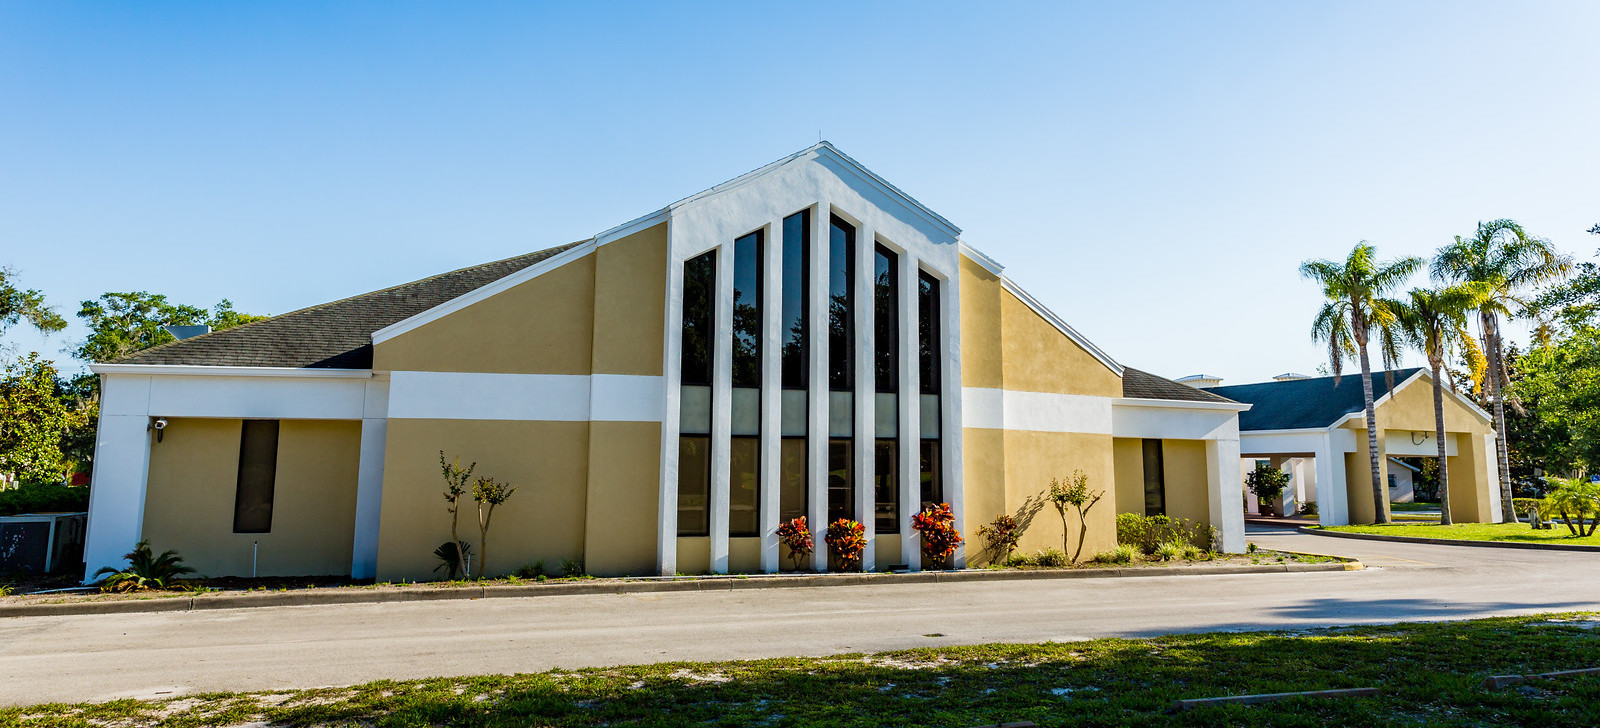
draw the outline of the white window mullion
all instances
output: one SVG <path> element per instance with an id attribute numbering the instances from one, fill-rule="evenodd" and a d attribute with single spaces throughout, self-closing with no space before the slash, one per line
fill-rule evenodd
<path id="1" fill-rule="evenodd" d="M 780 514 L 781 457 L 782 353 L 782 227 L 782 219 L 768 223 L 762 251 L 761 350 L 761 400 L 759 492 L 760 567 L 763 572 L 774 573 L 780 570 L 780 549 L 776 533 Z"/>
<path id="2" fill-rule="evenodd" d="M 862 224 L 857 231 L 855 255 L 856 273 L 853 283 L 853 315 L 856 341 L 854 415 L 854 461 L 857 520 L 863 525 L 867 545 L 862 556 L 862 571 L 875 571 L 875 515 L 874 462 L 876 426 L 874 417 L 875 381 L 874 315 L 875 311 L 875 230 Z"/>
<path id="3" fill-rule="evenodd" d="M 713 344 L 712 417 L 710 452 L 711 481 L 708 508 L 708 527 L 710 555 L 710 572 L 727 574 L 729 548 L 731 416 L 731 387 L 733 320 L 732 314 L 734 245 L 730 242 L 716 248 L 716 290 L 713 307 L 715 319 Z"/>
<path id="4" fill-rule="evenodd" d="M 898 303 L 900 340 L 899 353 L 899 393 L 897 400 L 899 411 L 899 486 L 901 549 L 901 561 L 914 571 L 920 569 L 920 544 L 911 526 L 911 519 L 920 507 L 920 380 L 919 351 L 920 341 L 918 295 L 920 282 L 918 261 L 907 252 L 900 254 Z"/>
<path id="5" fill-rule="evenodd" d="M 809 331 L 807 337 L 810 361 L 808 402 L 807 473 L 809 502 L 808 507 L 808 523 L 814 538 L 813 569 L 820 571 L 827 570 L 828 556 L 824 536 L 827 525 L 827 490 L 829 421 L 828 406 L 829 396 L 828 373 L 829 269 L 829 218 L 831 206 L 824 200 L 814 208 L 812 213 L 809 281 L 811 290 L 808 302 Z"/>
<path id="6" fill-rule="evenodd" d="M 677 558 L 678 458 L 679 454 L 683 293 L 683 263 L 674 240 L 675 225 L 668 221 L 669 263 L 667 270 L 665 332 L 663 349 L 664 399 L 661 433 L 661 475 L 658 504 L 657 562 L 659 575 L 670 576 L 676 574 Z"/>

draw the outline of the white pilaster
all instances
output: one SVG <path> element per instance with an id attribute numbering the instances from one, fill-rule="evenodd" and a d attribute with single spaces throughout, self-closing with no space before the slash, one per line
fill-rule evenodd
<path id="1" fill-rule="evenodd" d="M 829 557 L 824 537 L 827 525 L 828 423 L 829 386 L 828 382 L 829 248 L 830 204 L 825 199 L 813 208 L 812 214 L 809 282 L 811 288 L 808 305 L 810 368 L 808 402 L 810 420 L 808 424 L 808 480 L 809 512 L 808 523 L 814 538 L 813 570 L 826 571 Z"/>
<path id="2" fill-rule="evenodd" d="M 941 451 L 944 494 L 951 506 L 956 525 L 964 538 L 953 556 L 953 568 L 965 568 L 966 547 L 974 535 L 967 530 L 965 516 L 963 452 L 960 305 L 959 284 L 959 259 L 946 276 L 940 280 L 941 352 L 941 393 Z"/>
<path id="3" fill-rule="evenodd" d="M 898 273 L 900 285 L 898 293 L 899 330 L 901 334 L 899 341 L 899 479 L 898 488 L 901 559 L 912 571 L 920 570 L 920 542 L 911 527 L 911 518 L 920 509 L 920 355 L 918 295 L 919 279 L 918 261 L 908 252 L 902 252 L 899 257 Z"/>
<path id="4" fill-rule="evenodd" d="M 669 219 L 668 224 L 669 249 L 663 346 L 663 369 L 664 377 L 661 437 L 661 474 L 658 502 L 657 560 L 659 575 L 670 576 L 676 574 L 677 520 L 677 488 L 680 420 L 682 327 L 683 265 L 677 252 L 682 246 L 682 241 L 677 240 L 677 226 Z"/>
<path id="5" fill-rule="evenodd" d="M 855 254 L 856 275 L 853 284 L 853 316 L 856 336 L 854 416 L 854 471 L 856 518 L 863 525 L 866 546 L 862 556 L 862 571 L 875 571 L 875 492 L 874 488 L 875 452 L 875 289 L 875 230 L 862 224 L 857 231 Z"/>
<path id="6" fill-rule="evenodd" d="M 1344 453 L 1333 444 L 1332 432 L 1319 438 L 1313 452 L 1319 524 L 1325 526 L 1347 525 L 1349 521 L 1344 462 Z"/>
<path id="7" fill-rule="evenodd" d="M 388 379 L 374 379 L 367 382 L 361 433 L 352 558 L 352 577 L 358 579 L 374 579 L 377 572 L 387 421 Z"/>
<path id="8" fill-rule="evenodd" d="M 1236 429 L 1233 437 L 1222 436 L 1212 439 L 1205 440 L 1206 452 L 1207 489 L 1209 519 L 1223 538 L 1220 551 L 1228 553 L 1240 553 L 1244 551 L 1244 509 L 1238 486 L 1241 482 L 1240 465 L 1240 446 Z"/>
<path id="9" fill-rule="evenodd" d="M 104 567 L 121 568 L 124 564 L 123 555 L 132 550 L 141 537 L 151 443 L 148 400 L 151 381 L 149 377 L 102 376 L 102 410 L 99 418 L 85 547 L 85 583 L 96 581 L 95 572 Z"/>
<path id="10" fill-rule="evenodd" d="M 732 314 L 734 247 L 730 241 L 716 248 L 716 291 L 713 307 L 715 322 L 714 330 L 712 390 L 712 417 L 710 459 L 711 475 L 708 508 L 708 526 L 711 573 L 728 573 L 731 458 L 731 361 L 733 326 Z"/>
<path id="11" fill-rule="evenodd" d="M 762 572 L 773 573 L 780 571 L 780 547 L 776 532 L 779 522 L 780 499 L 782 368 L 781 358 L 782 320 L 782 219 L 768 223 L 762 251 L 761 353 L 762 357 L 759 494 L 759 525 L 761 536 L 760 556 Z"/>

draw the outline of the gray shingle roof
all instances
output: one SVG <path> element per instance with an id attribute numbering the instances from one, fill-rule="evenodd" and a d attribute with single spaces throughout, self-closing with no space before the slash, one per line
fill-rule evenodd
<path id="1" fill-rule="evenodd" d="M 1211 393 L 1212 391 L 1201 390 L 1146 372 L 1125 366 L 1122 381 L 1124 398 L 1129 398 L 1224 403 L 1229 403 L 1233 400 Z"/>
<path id="2" fill-rule="evenodd" d="M 1364 398 L 1361 377 L 1358 373 L 1342 377 L 1336 386 L 1332 376 L 1297 380 L 1217 387 L 1208 391 L 1234 400 L 1252 404 L 1252 409 L 1240 414 L 1240 431 L 1316 428 L 1328 427 L 1346 415 L 1364 410 Z M 1388 378 L 1383 371 L 1372 372 L 1374 399 L 1380 398 L 1389 391 Z M 1422 370 L 1418 368 L 1392 370 L 1393 381 L 1396 386 Z"/>
<path id="3" fill-rule="evenodd" d="M 444 303 L 574 247 L 574 243 L 445 273 L 405 284 L 295 311 L 257 322 L 143 350 L 116 362 L 122 364 L 367 369 L 372 367 L 371 335 L 376 331 Z"/>

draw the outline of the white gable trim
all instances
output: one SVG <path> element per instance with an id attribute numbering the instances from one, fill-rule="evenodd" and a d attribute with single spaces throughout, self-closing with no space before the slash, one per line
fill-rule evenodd
<path id="1" fill-rule="evenodd" d="M 992 274 L 1000 276 L 1005 267 L 992 258 L 964 242 L 960 242 L 960 253 L 967 257 Z"/>
<path id="2" fill-rule="evenodd" d="M 1000 276 L 1002 287 L 1013 295 L 1067 337 L 1093 356 L 1120 377 L 1124 375 L 1124 368 L 1105 352 L 1074 329 L 1058 316 L 1006 277 Z"/>
<path id="3" fill-rule="evenodd" d="M 1415 373 L 1397 384 L 1382 396 L 1374 399 L 1374 410 L 1388 401 L 1398 392 L 1416 382 L 1425 380 L 1431 383 L 1432 379 L 1428 369 L 1420 369 Z M 1492 423 L 1494 418 L 1463 395 L 1449 387 L 1444 387 L 1443 390 L 1446 395 L 1462 405 L 1475 415 L 1487 423 Z M 1357 419 L 1364 419 L 1365 412 L 1364 408 L 1355 412 L 1346 414 L 1330 425 L 1329 429 L 1337 428 L 1348 422 Z"/>
<path id="4" fill-rule="evenodd" d="M 593 238 L 570 249 L 429 309 L 378 330 L 371 335 L 373 343 L 378 344 L 438 320 L 530 280 L 544 273 L 579 259 L 595 250 L 597 245 Z"/>

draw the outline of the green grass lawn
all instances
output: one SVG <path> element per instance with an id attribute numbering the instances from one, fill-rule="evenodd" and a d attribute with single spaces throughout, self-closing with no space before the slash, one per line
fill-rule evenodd
<path id="1" fill-rule="evenodd" d="M 1585 538 L 1573 537 L 1564 524 L 1557 522 L 1551 530 L 1533 530 L 1528 524 L 1487 524 L 1473 523 L 1442 526 L 1435 523 L 1397 523 L 1386 525 L 1356 525 L 1329 527 L 1325 530 L 1345 532 L 1384 535 L 1464 540 L 1541 542 L 1600 546 L 1600 532 Z"/>
<path id="2" fill-rule="evenodd" d="M 1534 673 L 1594 666 L 1600 661 L 1600 615 L 1546 615 L 1473 621 L 1284 632 L 1222 633 L 1065 643 L 936 647 L 881 654 L 719 663 L 696 663 L 397 682 L 298 691 L 190 696 L 155 702 L 126 700 L 92 705 L 48 705 L 0 710 L 0 726 L 154 725 L 159 726 L 229 725 L 257 721 L 280 725 L 399 726 L 932 726 L 960 728 L 1004 721 L 1032 720 L 1041 726 L 1375 726 L 1600 725 L 1600 676 L 1534 681 L 1493 691 L 1478 687 L 1485 675 Z M 1383 690 L 1379 697 L 1205 708 L 1177 716 L 1164 712 L 1175 699 L 1370 686 Z"/>
<path id="3" fill-rule="evenodd" d="M 1409 502 L 1391 502 L 1390 507 L 1392 512 L 1433 511 L 1438 511 L 1441 505 L 1437 503 Z"/>

